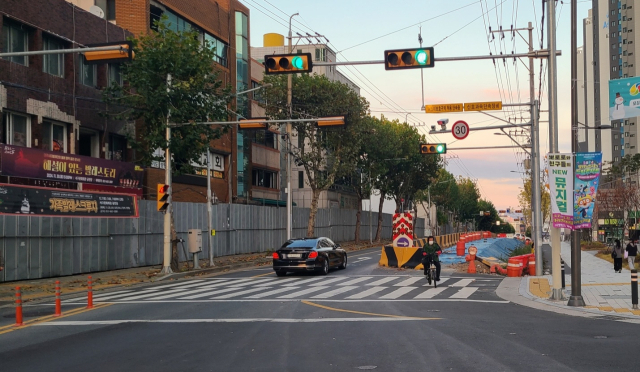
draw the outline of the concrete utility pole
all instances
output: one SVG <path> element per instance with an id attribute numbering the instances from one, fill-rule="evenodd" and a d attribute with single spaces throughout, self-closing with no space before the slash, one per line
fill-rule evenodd
<path id="1" fill-rule="evenodd" d="M 163 249 L 164 253 L 162 274 L 172 274 L 171 265 L 171 225 L 172 203 L 172 195 L 173 193 L 171 171 L 171 155 L 169 146 L 171 138 L 171 129 L 169 125 L 171 110 L 169 106 L 166 121 L 166 141 L 167 143 L 165 151 L 165 184 L 169 186 L 169 195 L 167 201 L 168 207 L 165 212 L 164 217 L 163 242 Z M 167 86 L 167 94 L 169 94 L 171 85 L 171 74 L 167 74 L 166 80 Z"/>
<path id="2" fill-rule="evenodd" d="M 548 48 L 549 52 L 548 59 L 548 86 L 549 108 L 549 117 L 550 153 L 558 153 L 558 124 L 557 101 L 557 75 L 556 50 L 556 23 L 555 1 L 551 1 L 547 0 L 547 18 Z M 550 229 L 552 252 L 552 278 L 553 286 L 552 299 L 557 300 L 561 300 L 563 296 L 561 285 L 561 254 L 560 229 L 554 228 L 551 224 Z"/>
<path id="3" fill-rule="evenodd" d="M 211 158 L 210 149 L 207 145 L 207 201 L 208 223 L 208 230 L 209 253 L 209 266 L 214 266 L 213 248 L 212 233 L 212 203 L 211 180 Z"/>
<path id="4" fill-rule="evenodd" d="M 292 132 L 292 126 L 291 122 L 286 123 L 287 151 L 286 157 L 287 167 L 287 189 L 286 187 L 287 195 L 287 240 L 292 239 L 292 200 L 291 177 L 292 167 L 291 163 L 292 149 L 292 142 L 291 138 Z M 292 75 L 288 74 L 288 88 L 287 101 L 289 112 L 289 119 L 293 118 L 292 117 Z M 290 16 L 288 38 L 288 51 L 290 55 L 292 52 L 292 37 L 291 24 L 293 16 L 300 15 L 296 13 Z"/>
<path id="5" fill-rule="evenodd" d="M 571 133 L 572 153 L 574 153 L 573 165 L 574 173 L 576 168 L 576 161 L 575 154 L 578 148 L 577 130 L 578 128 L 578 96 L 577 63 L 577 0 L 571 0 L 571 126 L 572 130 Z M 581 234 L 581 230 L 573 229 L 571 233 L 571 295 L 567 306 L 585 306 L 585 302 L 581 294 L 581 248 L 580 244 Z"/>

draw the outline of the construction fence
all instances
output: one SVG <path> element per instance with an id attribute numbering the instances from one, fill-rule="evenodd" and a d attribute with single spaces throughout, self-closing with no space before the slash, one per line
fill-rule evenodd
<path id="1" fill-rule="evenodd" d="M 0 282 L 61 276 L 163 264 L 163 214 L 156 211 L 156 202 L 140 200 L 140 218 L 72 218 L 0 215 Z M 222 256 L 270 251 L 280 247 L 286 239 L 286 208 L 278 207 L 232 204 L 213 204 L 212 227 L 215 231 L 215 237 L 208 231 L 206 203 L 176 203 L 174 205 L 174 219 L 178 237 L 184 239 L 184 246 L 178 243 L 178 250 L 181 262 L 190 259 L 186 242 L 189 229 L 201 229 L 203 233 L 203 250 L 200 254 L 200 258 L 208 258 L 209 238 L 212 242 L 214 256 Z M 328 237 L 337 242 L 355 240 L 356 210 L 335 209 L 318 209 L 314 235 Z M 305 237 L 310 210 L 306 208 L 293 208 L 293 237 Z M 367 241 L 370 236 L 370 224 L 373 238 L 377 227 L 378 213 L 362 212 L 360 238 Z M 383 214 L 382 239 L 392 239 L 392 214 Z M 424 232 L 424 219 L 415 219 L 414 232 Z"/>

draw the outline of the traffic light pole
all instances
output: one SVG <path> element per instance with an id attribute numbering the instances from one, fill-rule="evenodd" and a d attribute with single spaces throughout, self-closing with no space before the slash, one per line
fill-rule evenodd
<path id="1" fill-rule="evenodd" d="M 169 124 L 171 109 L 168 108 L 166 123 L 167 123 L 166 130 L 166 141 L 167 143 L 165 151 L 165 184 L 169 186 L 169 195 L 167 200 L 168 206 L 164 214 L 163 245 L 164 258 L 163 259 L 163 267 L 161 274 L 172 274 L 171 265 L 171 217 L 173 208 L 172 205 L 172 195 L 173 193 L 171 171 L 171 155 L 169 146 L 171 138 L 171 128 Z M 170 91 L 171 83 L 171 74 L 167 74 L 166 83 L 167 81 L 167 95 Z"/>
<path id="2" fill-rule="evenodd" d="M 287 168 L 287 201 L 286 205 L 287 211 L 287 240 L 292 239 L 292 191 L 291 186 L 292 158 L 292 142 L 291 138 L 292 132 L 292 125 L 290 121 L 286 123 L 287 152 L 286 156 Z M 289 119 L 292 119 L 292 76 L 290 73 L 288 76 L 287 103 L 289 112 Z M 293 16 L 300 15 L 297 13 L 291 15 L 289 21 L 288 44 L 288 49 L 289 53 L 292 53 L 292 37 L 291 24 Z"/>

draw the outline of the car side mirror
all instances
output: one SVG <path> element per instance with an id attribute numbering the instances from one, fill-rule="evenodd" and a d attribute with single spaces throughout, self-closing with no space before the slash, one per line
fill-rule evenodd
<path id="1" fill-rule="evenodd" d="M 334 247 L 334 249 L 338 249 L 341 248 L 340 244 L 336 244 Z"/>

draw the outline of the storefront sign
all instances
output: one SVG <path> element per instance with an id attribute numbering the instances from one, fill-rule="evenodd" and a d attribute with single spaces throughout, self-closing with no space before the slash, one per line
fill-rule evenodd
<path id="1" fill-rule="evenodd" d="M 591 153 L 577 153 L 576 158 L 574 192 L 574 205 L 573 228 L 576 229 L 591 228 L 591 224 L 601 170 L 602 164 L 602 153 L 597 152 Z"/>
<path id="2" fill-rule="evenodd" d="M 144 172 L 141 168 L 131 163 L 115 161 L 72 154 L 62 153 L 9 145 L 0 145 L 0 173 L 5 176 L 32 178 L 55 181 L 97 184 L 101 185 L 137 188 L 141 188 Z"/>
<path id="3" fill-rule="evenodd" d="M 47 216 L 85 217 L 138 217 L 138 209 L 137 200 L 134 195 L 98 193 L 91 193 L 66 190 L 50 189 L 34 187 L 0 184 L 0 214 Z"/>
<path id="4" fill-rule="evenodd" d="M 556 228 L 573 228 L 573 154 L 548 154 L 548 168 L 552 213 L 552 226 Z"/>

